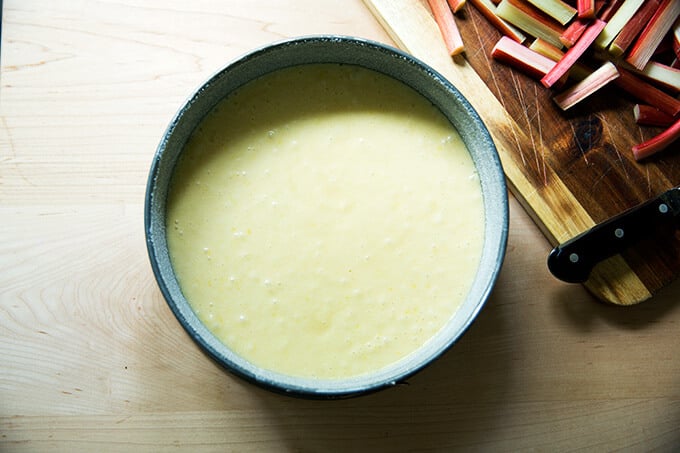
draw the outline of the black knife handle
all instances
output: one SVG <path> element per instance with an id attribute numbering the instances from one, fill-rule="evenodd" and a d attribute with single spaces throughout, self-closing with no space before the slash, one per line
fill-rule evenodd
<path id="1" fill-rule="evenodd" d="M 657 198 L 630 209 L 595 226 L 553 249 L 548 258 L 548 267 L 551 273 L 560 280 L 572 283 L 581 283 L 587 281 L 594 266 L 604 260 L 621 252 L 644 237 L 649 237 L 662 223 L 673 222 L 677 211 L 675 205 L 677 201 L 666 193 Z"/>

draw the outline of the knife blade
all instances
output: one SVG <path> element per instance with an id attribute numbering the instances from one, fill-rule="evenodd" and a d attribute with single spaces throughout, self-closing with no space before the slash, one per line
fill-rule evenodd
<path id="1" fill-rule="evenodd" d="M 680 185 L 667 191 L 655 198 L 630 209 L 597 225 L 556 247 L 550 252 L 547 262 L 550 272 L 558 279 L 571 283 L 582 283 L 588 280 L 589 275 L 596 264 L 623 251 L 641 239 L 655 233 L 659 226 L 667 224 L 675 229 L 680 229 Z"/>

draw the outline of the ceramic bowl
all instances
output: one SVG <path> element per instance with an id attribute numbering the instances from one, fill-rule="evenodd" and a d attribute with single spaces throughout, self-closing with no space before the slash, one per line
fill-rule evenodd
<path id="1" fill-rule="evenodd" d="M 145 211 L 145 228 L 147 247 L 153 271 L 163 295 L 179 322 L 188 333 L 212 358 L 235 374 L 268 389 L 292 395 L 317 398 L 335 398 L 359 395 L 396 385 L 436 359 L 456 342 L 471 324 L 484 305 L 496 281 L 505 253 L 508 225 L 508 203 L 504 174 L 495 146 L 483 122 L 470 104 L 448 80 L 424 63 L 401 51 L 378 43 L 356 38 L 337 36 L 313 36 L 279 42 L 256 50 L 230 63 L 199 87 L 181 107 L 167 128 L 153 158 L 147 185 Z M 213 336 L 196 315 L 183 295 L 174 273 L 167 247 L 165 226 L 166 200 L 173 169 L 190 135 L 205 116 L 220 100 L 242 85 L 267 73 L 290 66 L 313 63 L 338 63 L 359 65 L 385 74 L 413 88 L 439 108 L 459 132 L 474 161 L 481 183 L 485 216 L 485 226 L 482 256 L 472 287 L 459 309 L 445 327 L 430 341 L 408 359 L 371 374 L 349 379 L 313 379 L 288 376 L 258 368 L 233 352 Z"/>

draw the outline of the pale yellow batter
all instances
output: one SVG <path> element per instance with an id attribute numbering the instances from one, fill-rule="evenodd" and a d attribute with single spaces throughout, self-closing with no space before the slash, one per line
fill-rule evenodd
<path id="1" fill-rule="evenodd" d="M 290 375 L 321 378 L 342 378 L 371 372 L 398 361 L 421 347 L 451 318 L 466 295 L 477 270 L 483 239 L 484 221 L 480 183 L 472 161 L 457 132 L 436 108 L 408 87 L 375 72 L 348 65 L 312 65 L 279 71 L 249 84 L 222 102 L 193 135 L 175 172 L 167 209 L 167 235 L 172 262 L 184 295 L 210 330 L 232 349 L 256 365 Z"/>

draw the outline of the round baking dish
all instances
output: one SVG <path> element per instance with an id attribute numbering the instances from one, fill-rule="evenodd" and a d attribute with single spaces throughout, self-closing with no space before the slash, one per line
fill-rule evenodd
<path id="1" fill-rule="evenodd" d="M 397 384 L 430 363 L 452 346 L 471 324 L 485 303 L 495 283 L 505 255 L 508 226 L 508 203 L 504 174 L 495 146 L 483 122 L 470 104 L 448 80 L 422 62 L 399 50 L 374 42 L 356 38 L 339 36 L 311 36 L 283 41 L 256 50 L 227 65 L 198 88 L 181 107 L 167 128 L 153 158 L 147 185 L 145 204 L 145 231 L 148 252 L 154 274 L 164 297 L 183 328 L 212 358 L 235 374 L 267 389 L 291 395 L 318 398 L 335 398 L 360 395 Z M 173 270 L 166 239 L 166 201 L 174 168 L 189 137 L 215 105 L 239 87 L 263 75 L 286 67 L 317 63 L 334 63 L 358 65 L 384 74 L 401 82 L 414 89 L 439 109 L 459 132 L 473 160 L 481 183 L 484 217 L 484 236 L 481 259 L 471 289 L 455 314 L 440 332 L 414 354 L 388 367 L 361 376 L 344 379 L 321 379 L 290 376 L 257 367 L 232 351 L 215 337 L 199 319 L 184 296 Z"/>

